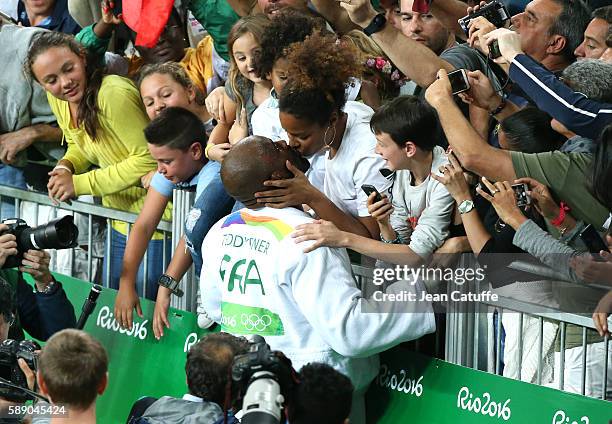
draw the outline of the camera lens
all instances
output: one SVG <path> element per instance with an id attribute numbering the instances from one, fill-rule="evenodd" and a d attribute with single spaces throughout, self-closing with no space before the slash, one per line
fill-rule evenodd
<path id="1" fill-rule="evenodd" d="M 37 227 L 25 229 L 20 235 L 19 245 L 25 247 L 24 250 L 33 249 L 39 250 L 44 249 L 63 249 L 77 246 L 78 228 L 74 225 L 72 216 L 66 216 Z"/>

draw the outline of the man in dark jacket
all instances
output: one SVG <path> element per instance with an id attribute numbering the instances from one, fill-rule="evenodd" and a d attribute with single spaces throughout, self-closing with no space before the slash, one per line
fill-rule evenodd
<path id="1" fill-rule="evenodd" d="M 4 270 L 0 269 L 0 343 L 7 338 L 20 340 L 24 338 L 23 330 L 33 337 L 40 340 L 45 341 L 54 333 L 62 329 L 74 327 L 76 323 L 74 308 L 67 298 L 61 284 L 54 279 L 49 270 L 50 255 L 44 251 L 30 250 L 24 253 L 16 278 Z M 5 224 L 0 224 L 0 268 L 4 266 L 8 257 L 17 254 L 16 244 L 14 235 L 6 233 L 7 228 Z M 22 273 L 27 273 L 31 275 L 36 283 L 34 289 L 26 283 Z"/>

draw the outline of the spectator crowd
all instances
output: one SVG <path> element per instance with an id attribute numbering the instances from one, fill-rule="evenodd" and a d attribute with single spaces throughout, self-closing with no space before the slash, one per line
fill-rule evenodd
<path id="1" fill-rule="evenodd" d="M 90 198 L 108 208 L 139 214 L 132 227 L 119 221 L 79 224 L 110 244 L 100 263 L 101 278 L 117 291 L 113 314 L 121 327 L 132 328 L 143 297 L 155 301 L 152 325 L 157 340 L 171 330 L 168 315 L 171 298 L 181 278 L 193 265 L 199 278 L 199 326 L 219 326 L 222 332 L 208 335 L 189 350 L 185 371 L 189 392 L 182 398 L 142 398 L 133 405 L 129 423 L 238 421 L 244 392 L 227 389 L 234 357 L 249 353 L 249 342 L 240 336 L 263 335 L 270 348 L 292 362 L 291 389 L 283 384 L 286 416 L 291 423 L 365 423 L 364 395 L 379 369 L 378 353 L 443 328 L 445 315 L 427 297 L 449 287 L 415 272 L 374 285 L 357 285 L 350 263 L 358 263 L 375 269 L 456 270 L 468 261 L 486 272 L 486 287 L 498 294 L 594 319 L 584 351 L 582 328 L 568 325 L 559 348 L 560 326 L 547 322 L 541 350 L 550 357 L 543 382 L 573 392 L 596 396 L 605 377 L 612 398 L 611 356 L 605 345 L 612 300 L 612 5 L 607 0 L 495 0 L 490 3 L 455 0 L 310 0 L 161 0 L 154 14 L 146 4 L 122 8 L 120 0 L 0 0 L 0 162 L 0 185 L 45 192 L 55 204 Z M 19 363 L 30 383 L 53 404 L 66 404 L 75 423 L 95 422 L 95 402 L 112 380 L 104 347 L 87 334 L 74 329 L 74 312 L 59 282 L 49 273 L 49 253 L 32 250 L 24 253 L 16 286 L 0 280 L 0 339 L 23 339 L 21 328 L 42 341 L 50 338 L 40 354 L 37 375 Z M 508 314 L 499 318 L 505 331 L 503 375 L 535 383 L 534 351 L 515 361 L 516 351 L 538 329 Z M 173 253 L 157 228 L 161 220 L 171 220 L 173 189 L 195 190 L 195 201 L 184 223 L 184 235 Z M 15 237 L 0 225 L 0 263 L 18 253 Z M 1 197 L 1 219 L 18 215 L 14 201 Z M 388 299 L 409 297 L 418 301 L 381 302 L 372 294 L 382 290 Z M 202 26 L 206 34 L 194 40 L 193 21 Z M 33 289 L 22 280 L 24 271 L 36 280 Z M 334 387 L 334 403 L 320 387 Z M 549 267 L 558 278 L 536 272 Z"/>

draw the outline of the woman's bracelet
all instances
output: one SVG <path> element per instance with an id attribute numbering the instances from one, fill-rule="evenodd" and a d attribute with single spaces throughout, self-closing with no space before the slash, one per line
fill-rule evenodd
<path id="1" fill-rule="evenodd" d="M 66 170 L 71 174 L 73 173 L 71 169 L 67 166 L 59 164 L 54 167 L 53 170 L 62 169 Z"/>
<path id="2" fill-rule="evenodd" d="M 209 150 L 215 145 L 212 143 L 208 143 L 206 147 L 205 148 L 205 156 L 207 159 L 211 159 L 209 157 Z"/>
<path id="3" fill-rule="evenodd" d="M 401 240 L 399 236 L 396 232 L 396 236 L 395 239 L 391 240 L 386 240 L 381 234 L 380 238 L 383 243 L 390 244 L 401 244 Z"/>

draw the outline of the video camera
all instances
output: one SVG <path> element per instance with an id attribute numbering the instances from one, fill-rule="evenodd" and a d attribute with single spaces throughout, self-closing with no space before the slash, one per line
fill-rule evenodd
<path id="1" fill-rule="evenodd" d="M 78 232 L 78 228 L 74 225 L 72 216 L 65 216 L 34 228 L 28 226 L 24 220 L 17 218 L 4 219 L 2 223 L 7 225 L 9 229 L 0 235 L 5 234 L 11 234 L 15 235 L 17 243 L 17 254 L 7 258 L 2 268 L 13 268 L 20 265 L 23 257 L 23 253 L 31 249 L 35 250 L 52 249 L 62 249 L 73 248 L 77 246 Z"/>
<path id="2" fill-rule="evenodd" d="M 458 20 L 459 24 L 467 36 L 469 33 L 469 22 L 477 17 L 482 16 L 497 28 L 502 28 L 511 17 L 503 3 L 497 0 L 488 3 L 472 13 Z"/>
<path id="3" fill-rule="evenodd" d="M 30 369 L 36 372 L 38 358 L 35 351 L 40 350 L 40 346 L 35 342 L 28 340 L 19 341 L 8 339 L 0 344 L 0 378 L 8 381 L 17 387 L 11 387 L 0 382 L 0 397 L 10 401 L 21 403 L 33 398 L 24 391 L 18 388 L 28 389 L 27 380 L 18 363 L 18 359 L 24 359 Z"/>
<path id="4" fill-rule="evenodd" d="M 286 400 L 285 397 L 291 393 L 296 383 L 296 373 L 291 364 L 290 360 L 280 351 L 271 351 L 262 336 L 254 336 L 248 353 L 234 357 L 232 368 L 232 381 L 237 385 L 243 400 L 242 409 L 244 413 L 241 424 L 276 424 L 281 422 L 283 404 Z"/>

